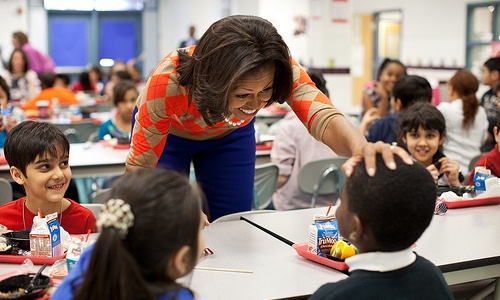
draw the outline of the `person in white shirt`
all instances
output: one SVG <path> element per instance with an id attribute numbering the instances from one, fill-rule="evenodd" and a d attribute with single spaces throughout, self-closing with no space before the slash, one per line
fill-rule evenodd
<path id="1" fill-rule="evenodd" d="M 487 138 L 488 122 L 485 110 L 480 104 L 475 95 L 478 89 L 479 83 L 477 78 L 470 72 L 466 70 L 460 70 L 448 81 L 448 102 L 442 102 L 437 107 L 446 119 L 447 137 L 443 143 L 444 154 L 456 161 L 460 164 L 460 172 L 463 174 L 468 174 L 468 168 L 470 160 L 481 153 L 480 147 L 485 143 Z"/>
<path id="2" fill-rule="evenodd" d="M 307 208 L 311 207 L 311 200 L 312 196 L 301 191 L 298 185 L 298 178 L 301 167 L 310 161 L 322 159 L 338 157 L 331 149 L 322 143 L 314 139 L 308 132 L 306 128 L 292 110 L 280 121 L 276 133 L 271 152 L 271 161 L 277 165 L 279 169 L 279 175 L 277 185 L 277 189 L 274 194 L 272 199 L 274 208 L 281 211 L 287 210 Z M 321 74 L 309 72 L 308 74 L 319 89 L 328 97 L 329 93 L 326 87 L 326 82 Z M 335 202 L 339 195 L 336 193 L 331 195 L 326 195 L 318 197 L 316 204 L 318 206 L 326 206 L 331 202 Z"/>

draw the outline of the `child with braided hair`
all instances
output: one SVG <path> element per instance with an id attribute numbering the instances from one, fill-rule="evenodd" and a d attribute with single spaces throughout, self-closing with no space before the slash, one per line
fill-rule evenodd
<path id="1" fill-rule="evenodd" d="M 159 168 L 155 169 L 143 169 L 124 175 L 114 182 L 110 195 L 111 199 L 107 201 L 97 221 L 100 232 L 98 240 L 84 251 L 75 267 L 56 290 L 50 299 L 194 299 L 193 292 L 177 283 L 176 280 L 192 271 L 203 251 L 204 243 L 201 230 L 204 226 L 204 219 L 201 213 L 200 199 L 202 195 L 199 189 L 190 183 L 188 178 L 174 171 Z"/>

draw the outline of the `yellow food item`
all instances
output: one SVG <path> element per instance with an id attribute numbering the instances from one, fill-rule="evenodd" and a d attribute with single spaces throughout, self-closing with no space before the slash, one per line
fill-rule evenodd
<path id="1" fill-rule="evenodd" d="M 340 259 L 342 259 L 343 260 L 356 254 L 355 248 L 353 246 L 349 245 L 345 246 L 342 252 Z"/>
<path id="2" fill-rule="evenodd" d="M 339 240 L 335 242 L 330 250 L 330 255 L 335 258 L 343 260 L 354 255 L 358 253 L 357 249 L 353 246 L 342 240 Z"/>

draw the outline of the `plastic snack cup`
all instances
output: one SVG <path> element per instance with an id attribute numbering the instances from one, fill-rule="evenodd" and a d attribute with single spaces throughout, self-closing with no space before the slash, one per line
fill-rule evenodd
<path id="1" fill-rule="evenodd" d="M 48 110 L 48 109 L 50 102 L 47 100 L 40 100 L 36 102 L 36 104 L 38 109 L 39 115 L 40 118 L 45 119 L 49 117 Z"/>

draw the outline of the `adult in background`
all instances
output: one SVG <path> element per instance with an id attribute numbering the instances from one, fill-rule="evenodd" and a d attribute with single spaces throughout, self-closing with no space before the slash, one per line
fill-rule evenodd
<path id="1" fill-rule="evenodd" d="M 28 36 L 24 33 L 19 31 L 13 33 L 12 38 L 12 43 L 15 48 L 21 48 L 25 53 L 29 63 L 30 68 L 36 72 L 40 76 L 44 72 L 48 72 L 55 73 L 55 64 L 51 57 L 47 55 L 42 53 L 31 45 L 28 40 Z"/>
<path id="2" fill-rule="evenodd" d="M 13 51 L 9 60 L 6 71 L 2 75 L 6 81 L 10 89 L 11 98 L 13 105 L 18 106 L 22 105 L 29 99 L 37 95 L 40 91 L 37 74 L 31 69 L 26 56 L 23 50 L 18 48 Z"/>
<path id="3" fill-rule="evenodd" d="M 256 16 L 230 16 L 213 23 L 199 41 L 197 46 L 175 50 L 167 55 L 153 71 L 137 101 L 130 151 L 126 161 L 126 171 L 131 171 L 144 167 L 164 167 L 188 174 L 192 162 L 196 177 L 207 198 L 210 220 L 232 213 L 251 210 L 253 194 L 256 143 L 254 133 L 254 118 L 260 109 L 275 102 L 284 103 L 286 100 L 312 136 L 324 143 L 341 156 L 354 156 L 343 169 L 349 177 L 355 164 L 365 156 L 368 174 L 375 174 L 375 152 L 382 152 L 389 167 L 396 168 L 391 150 L 411 162 L 409 155 L 401 148 L 391 148 L 385 143 L 368 144 L 362 135 L 314 84 L 306 73 L 290 56 L 288 47 L 270 22 Z"/>
<path id="4" fill-rule="evenodd" d="M 189 28 L 189 37 L 181 42 L 179 47 L 182 48 L 192 46 L 197 44 L 198 42 L 198 40 L 194 37 L 196 29 L 195 26 L 191 25 Z"/>

